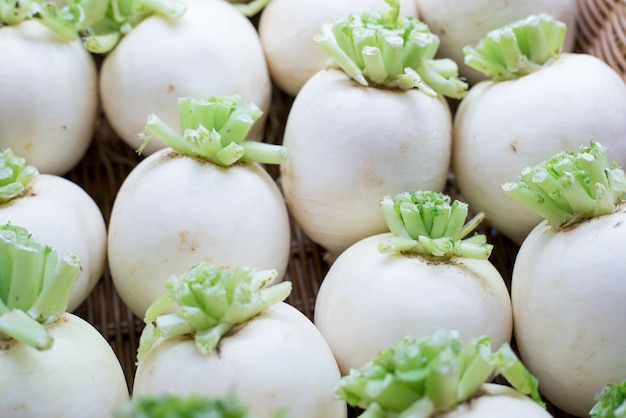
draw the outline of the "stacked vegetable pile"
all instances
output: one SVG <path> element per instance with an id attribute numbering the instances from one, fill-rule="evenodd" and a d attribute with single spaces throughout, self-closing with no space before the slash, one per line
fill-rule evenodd
<path id="1" fill-rule="evenodd" d="M 2 416 L 48 416 L 56 408 L 72 416 L 139 416 L 175 413 L 182 417 L 202 409 L 216 416 L 268 417 L 345 416 L 383 417 L 490 416 L 479 405 L 496 404 L 496 417 L 511 399 L 522 416 L 624 417 L 624 286 L 621 279 L 626 153 L 626 83 L 605 61 L 575 50 L 578 12 L 575 0 L 485 2 L 481 4 L 419 0 L 230 0 L 0 0 L 0 286 L 0 344 Z M 77 382 L 51 383 L 47 378 L 65 376 L 70 366 L 91 382 L 88 397 Z M 181 356 L 192 360 L 184 374 L 197 376 L 196 382 L 179 382 Z M 69 333 L 84 335 L 81 343 L 71 343 Z"/>

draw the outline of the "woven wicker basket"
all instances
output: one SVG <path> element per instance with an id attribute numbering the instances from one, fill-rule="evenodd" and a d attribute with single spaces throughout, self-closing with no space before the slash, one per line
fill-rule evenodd
<path id="1" fill-rule="evenodd" d="M 140 159 L 135 152 L 119 139 L 103 119 L 93 142 L 84 159 L 67 177 L 82 186 L 95 200 L 100 207 L 107 223 L 116 193 L 125 177 Z M 143 327 L 142 321 L 131 313 L 120 300 L 114 288 L 107 270 L 91 295 L 76 313 L 94 325 L 110 343 L 121 361 L 130 388 L 132 386 L 139 335 Z M 600 57 L 626 78 L 626 2 L 619 0 L 579 0 L 579 33 L 576 50 Z M 320 283 L 328 268 L 323 258 L 323 251 L 305 236 L 296 224 L 292 224 L 292 251 L 286 279 L 293 281 L 293 291 L 288 301 L 312 319 L 314 302 Z M 281 143 L 285 118 L 292 100 L 278 91 L 274 92 L 274 105 L 268 119 L 266 141 L 273 143 Z M 506 280 L 510 280 L 511 267 L 518 246 L 491 230 L 487 230 L 495 249 L 491 259 Z M 569 417 L 550 406 L 549 411 L 556 417 Z M 454 184 L 449 184 L 448 192 L 454 196 Z M 278 171 L 270 166 L 270 172 L 275 178 Z"/>

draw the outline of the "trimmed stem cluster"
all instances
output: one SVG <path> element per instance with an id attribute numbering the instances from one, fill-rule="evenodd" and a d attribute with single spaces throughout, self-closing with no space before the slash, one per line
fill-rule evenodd
<path id="1" fill-rule="evenodd" d="M 546 14 L 532 15 L 491 31 L 475 46 L 466 46 L 463 51 L 465 64 L 474 69 L 497 81 L 510 80 L 518 78 L 536 71 L 559 57 L 562 51 L 566 30 L 565 24 Z"/>
<path id="2" fill-rule="evenodd" d="M 610 214 L 622 200 L 626 189 L 626 176 L 623 170 L 615 164 L 609 164 L 608 150 L 593 139 L 588 147 L 583 146 L 576 152 L 565 151 L 535 166 L 523 169 L 518 182 L 505 183 L 502 187 L 511 198 L 524 204 L 545 219 L 555 228 L 567 227 L 590 218 Z"/>
<path id="3" fill-rule="evenodd" d="M 626 417 L 626 380 L 619 383 L 607 385 L 595 398 L 596 403 L 589 412 L 591 418 L 622 418 Z"/>
<path id="4" fill-rule="evenodd" d="M 31 165 L 27 165 L 25 159 L 14 154 L 10 148 L 0 152 L 0 204 L 5 203 L 19 196 L 23 195 L 27 187 L 35 177 L 39 175 L 38 169 Z"/>
<path id="5" fill-rule="evenodd" d="M 85 5 L 84 9 L 85 15 L 96 14 L 98 16 L 92 16 L 93 24 L 82 28 L 80 32 L 85 47 L 92 53 L 105 54 L 109 52 L 116 46 L 120 39 L 140 22 L 151 15 L 159 15 L 175 19 L 183 15 L 188 10 L 184 0 L 106 0 L 108 4 L 106 10 L 96 10 L 96 2 L 105 0 L 80 0 L 79 5 Z"/>
<path id="6" fill-rule="evenodd" d="M 79 14 L 77 9 L 69 6 L 63 9 L 58 8 L 55 4 L 41 0 L 0 0 L 0 27 L 3 25 L 16 25 L 26 20 L 35 19 L 50 29 L 63 40 L 68 41 L 75 40 L 78 36 L 78 29 L 74 22 Z"/>
<path id="7" fill-rule="evenodd" d="M 159 395 L 145 395 L 137 396 L 120 406 L 115 411 L 114 418 L 172 417 L 205 417 L 228 418 L 254 418 L 245 402 L 240 398 L 230 394 L 214 398 L 209 398 L 198 395 L 192 395 L 185 397 L 170 393 Z"/>
<path id="8" fill-rule="evenodd" d="M 109 52 L 116 46 L 120 39 L 142 20 L 151 15 L 156 14 L 176 19 L 186 12 L 186 6 L 183 0 L 79 0 L 69 1 L 62 6 L 46 0 L 0 0 L 0 25 L 16 25 L 27 19 L 33 19 L 40 22 L 51 30 L 63 40 L 70 41 L 80 37 L 86 49 L 92 53 L 105 54 Z"/>
<path id="9" fill-rule="evenodd" d="M 338 18 L 322 27 L 322 33 L 314 37 L 314 42 L 327 52 L 337 66 L 343 69 L 347 75 L 363 86 L 373 85 L 405 90 L 417 88 L 428 95 L 435 97 L 440 94 L 451 98 L 460 99 L 466 94 L 468 86 L 458 75 L 458 67 L 455 62 L 448 58 L 435 59 L 440 41 L 438 37 L 430 31 L 427 25 L 413 17 L 400 15 L 398 0 L 386 0 L 391 7 L 389 11 L 366 13 L 356 13 L 344 18 Z"/>
<path id="10" fill-rule="evenodd" d="M 480 259 L 486 259 L 490 256 L 493 246 L 487 243 L 485 234 L 476 234 L 471 237 L 463 239 L 484 219 L 484 213 L 480 213 L 474 216 L 469 222 L 465 223 L 468 213 L 468 204 L 457 200 L 451 203 L 450 197 L 441 193 L 426 191 L 419 191 L 412 193 L 406 192 L 400 193 L 393 198 L 389 196 L 383 197 L 380 204 L 389 229 L 393 236 L 383 239 L 379 244 L 379 251 L 383 253 L 394 252 L 413 253 L 437 257 L 447 258 L 455 256 Z"/>
<path id="11" fill-rule="evenodd" d="M 221 166 L 228 166 L 238 162 L 256 162 L 266 164 L 279 164 L 283 162 L 286 156 L 286 150 L 283 146 L 270 144 L 257 141 L 246 141 L 246 137 L 253 125 L 262 116 L 262 111 L 254 104 L 241 102 L 240 96 L 212 96 L 204 99 L 182 98 L 178 99 L 179 118 L 181 134 L 161 120 L 156 114 L 149 114 L 146 127 L 142 135 L 144 142 L 137 152 L 140 153 L 154 136 L 170 147 L 182 154 L 205 160 Z"/>
<path id="12" fill-rule="evenodd" d="M 464 347 L 460 341 L 458 331 L 442 331 L 421 339 L 406 338 L 393 346 L 381 350 L 366 364 L 360 369 L 352 369 L 349 374 L 341 379 L 335 390 L 339 397 L 351 405 L 363 410 L 362 418 L 410 417 L 425 418 L 433 416 L 437 413 L 450 410 L 477 394 L 481 386 L 499 375 L 505 378 L 514 389 L 533 398 L 539 405 L 545 406 L 539 395 L 537 379 L 529 373 L 508 344 L 504 344 L 495 352 L 491 352 L 491 340 L 487 335 L 472 339 Z"/>
<path id="13" fill-rule="evenodd" d="M 240 267 L 233 269 L 220 268 L 213 264 L 199 263 L 180 276 L 172 275 L 166 282 L 167 292 L 149 307 L 145 316 L 146 326 L 141 336 L 138 357 L 139 362 L 159 338 L 166 338 L 183 335 L 193 335 L 198 350 L 205 355 L 214 351 L 221 338 L 234 327 L 247 321 L 264 311 L 273 304 L 284 301 L 291 292 L 291 282 L 283 282 L 270 286 L 277 278 L 277 270 L 268 270 L 256 271 L 250 268 Z M 163 314 L 173 304 L 178 305 L 178 311 L 170 314 Z"/>
<path id="14" fill-rule="evenodd" d="M 25 228 L 8 224 L 0 226 L 0 340 L 3 336 L 9 337 L 42 350 L 51 347 L 52 339 L 44 325 L 55 321 L 65 313 L 72 290 L 80 269 L 79 259 L 72 253 L 59 260 L 56 251 L 48 246 L 37 242 Z"/>

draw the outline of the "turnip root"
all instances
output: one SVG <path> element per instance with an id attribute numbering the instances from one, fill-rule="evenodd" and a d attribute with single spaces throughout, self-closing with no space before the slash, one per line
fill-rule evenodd
<path id="1" fill-rule="evenodd" d="M 535 166 L 523 170 L 518 182 L 503 185 L 509 196 L 538 212 L 543 218 L 522 243 L 513 266 L 511 290 L 515 336 L 521 359 L 541 383 L 543 395 L 555 406 L 574 416 L 587 416 L 594 403 L 594 396 L 607 385 L 622 380 L 626 374 L 623 354 L 626 349 L 626 335 L 623 328 L 623 319 L 626 315 L 626 287 L 623 283 L 624 260 L 623 249 L 626 244 L 626 206 L 622 199 L 626 190 L 626 176 L 621 168 L 610 164 L 607 149 L 594 141 L 575 152 L 563 152 Z"/>
<path id="2" fill-rule="evenodd" d="M 105 221 L 99 208 L 89 194 L 79 186 L 66 178 L 49 174 L 40 174 L 34 166 L 26 165 L 25 159 L 15 155 L 11 149 L 0 151 L 0 172 L 5 173 L 0 181 L 0 223 L 12 223 L 26 228 L 40 240 L 49 244 L 61 253 L 75 252 L 81 263 L 81 268 L 69 299 L 67 310 L 71 312 L 84 302 L 99 281 L 104 271 L 106 260 L 107 231 Z"/>
<path id="3" fill-rule="evenodd" d="M 577 32 L 576 21 L 578 10 L 576 0 L 480 0 L 476 1 L 454 0 L 416 0 L 419 16 L 441 40 L 440 51 L 441 55 L 455 60 L 459 66 L 459 73 L 472 85 L 485 78 L 485 74 L 463 64 L 464 60 L 463 48 L 469 45 L 475 45 L 486 36 L 488 32 L 533 14 L 546 13 L 565 23 L 568 29 L 563 46 L 564 51 L 573 52 Z"/>
<path id="4" fill-rule="evenodd" d="M 47 27 L 42 21 L 29 18 L 3 25 L 16 7 L 19 11 L 22 2 L 13 2 L 13 6 L 4 6 L 0 13 L 0 48 L 4 65 L 0 65 L 0 149 L 11 148 L 43 173 L 62 175 L 71 170 L 83 157 L 91 143 L 98 117 L 98 96 L 97 73 L 94 58 L 83 46 L 75 31 L 59 33 Z"/>
<path id="5" fill-rule="evenodd" d="M 245 399 L 254 415 L 269 418 L 274 411 L 283 410 L 291 417 L 314 418 L 346 418 L 347 404 L 334 398 L 334 388 L 341 377 L 337 365 L 327 344 L 311 321 L 300 311 L 284 302 L 291 290 L 291 283 L 286 281 L 270 286 L 278 276 L 275 270 L 256 271 L 248 268 L 220 269 L 213 265 L 203 263 L 194 266 L 181 276 L 171 276 L 167 281 L 168 292 L 149 308 L 145 319 L 147 324 L 141 338 L 133 391 L 134 396 L 173 394 L 181 396 L 195 396 L 217 397 L 231 393 Z M 168 305 L 175 302 L 179 311 L 169 314 L 161 314 Z"/>
<path id="6" fill-rule="evenodd" d="M 626 128 L 626 118 L 621 117 L 626 111 L 626 85 L 620 75 L 598 58 L 585 54 L 560 53 L 562 41 L 566 28 L 563 23 L 545 15 L 534 15 L 490 33 L 476 48 L 466 48 L 466 59 L 475 68 L 485 71 L 492 79 L 482 81 L 471 88 L 461 102 L 455 115 L 452 152 L 452 167 L 459 190 L 465 200 L 478 211 L 485 212 L 487 222 L 518 245 L 541 219 L 535 212 L 512 201 L 501 191 L 501 185 L 515 178 L 523 168 L 537 163 L 563 150 L 573 151 L 590 139 L 601 138 L 609 150 L 611 159 L 621 164 L 626 164 L 626 142 L 622 139 Z M 504 62 L 500 54 L 507 57 Z"/>
<path id="7" fill-rule="evenodd" d="M 179 102 L 181 129 L 185 135 L 179 134 L 156 115 L 150 115 L 146 127 L 144 146 L 153 136 L 169 145 L 140 162 L 125 179 L 114 202 L 109 223 L 108 258 L 112 280 L 122 299 L 137 316 L 143 317 L 148 306 L 165 290 L 163 286 L 168 275 L 182 273 L 191 265 L 201 262 L 211 262 L 223 267 L 245 265 L 260 269 L 275 268 L 283 278 L 291 250 L 289 217 L 283 197 L 275 181 L 260 164 L 277 164 L 284 160 L 285 147 L 244 139 L 262 111 L 252 104 L 243 103 L 239 97 L 211 97 L 206 99 L 181 98 Z"/>
<path id="8" fill-rule="evenodd" d="M 340 66 L 321 70 L 308 80 L 294 101 L 287 118 L 283 141 L 289 152 L 285 161 L 280 167 L 281 180 L 286 200 L 294 219 L 311 239 L 326 249 L 330 261 L 358 240 L 386 230 L 385 222 L 378 205 L 381 196 L 408 190 L 442 190 L 447 180 L 450 154 L 452 121 L 449 107 L 444 96 L 459 97 L 465 93 L 465 84 L 455 77 L 456 65 L 450 60 L 433 60 L 438 41 L 421 22 L 413 18 L 399 16 L 398 2 L 390 1 L 392 8 L 384 13 L 353 15 L 342 20 L 337 20 L 315 40 Z M 367 26 L 368 40 L 361 42 L 361 26 Z M 353 42 L 357 47 L 349 51 Z"/>
<path id="9" fill-rule="evenodd" d="M 35 240 L 27 229 L 11 224 L 4 224 L 0 229 L 0 370 L 0 387 L 2 391 L 0 410 L 5 418 L 21 418 L 55 416 L 71 418 L 88 417 L 109 418 L 116 407 L 130 399 L 122 368 L 111 346 L 93 326 L 79 317 L 65 311 L 71 290 L 80 268 L 80 261 L 72 252 L 59 259 L 56 250 Z"/>
<path id="10" fill-rule="evenodd" d="M 144 19 L 125 35 L 103 61 L 100 76 L 100 88 L 103 110 L 115 132 L 133 148 L 137 148 L 137 137 L 143 130 L 148 114 L 156 113 L 171 126 L 177 126 L 177 99 L 181 97 L 204 97 L 218 95 L 237 95 L 261 108 L 264 114 L 268 112 L 271 101 L 271 82 L 258 34 L 251 22 L 232 5 L 225 1 L 185 0 L 186 10 L 180 17 L 172 18 L 155 14 Z M 256 125 L 249 139 L 259 139 L 263 131 L 264 117 Z M 151 154 L 164 146 L 155 140 L 144 151 L 145 155 Z"/>
<path id="11" fill-rule="evenodd" d="M 504 344 L 495 352 L 491 352 L 491 339 L 487 336 L 475 337 L 463 345 L 456 331 L 438 330 L 432 334 L 418 339 L 406 338 L 374 354 L 369 362 L 342 378 L 336 390 L 340 398 L 364 410 L 362 417 L 462 418 L 470 417 L 491 418 L 509 417 L 530 418 L 543 418 L 552 416 L 545 410 L 545 405 L 539 395 L 537 379 L 529 373 L 508 345 Z M 506 386 L 487 382 L 500 374 L 512 385 Z"/>
<path id="12" fill-rule="evenodd" d="M 463 223 L 468 211 L 467 205 L 457 201 L 451 204 L 448 196 L 430 192 L 401 193 L 393 200 L 389 197 L 383 198 L 382 206 L 392 232 L 371 236 L 352 245 L 335 260 L 322 282 L 316 299 L 314 321 L 331 348 L 344 375 L 352 368 L 362 366 L 378 351 L 408 336 L 419 338 L 431 334 L 439 329 L 453 329 L 459 331 L 464 341 L 488 333 L 498 345 L 509 341 L 512 333 L 512 318 L 509 294 L 502 277 L 488 259 L 492 246 L 486 243 L 484 234 L 462 239 L 480 221 L 480 214 L 464 227 Z"/>
<path id="13" fill-rule="evenodd" d="M 336 17 L 343 16 L 356 12 L 371 12 L 385 8 L 385 0 L 301 0 L 297 1 L 287 0 L 271 0 L 263 10 L 260 16 L 258 30 L 269 69 L 273 82 L 282 90 L 288 94 L 295 97 L 307 80 L 327 65 L 328 55 L 313 43 L 313 39 L 320 31 L 323 25 Z M 403 15 L 417 17 L 416 7 L 412 0 L 400 0 L 400 8 Z"/>

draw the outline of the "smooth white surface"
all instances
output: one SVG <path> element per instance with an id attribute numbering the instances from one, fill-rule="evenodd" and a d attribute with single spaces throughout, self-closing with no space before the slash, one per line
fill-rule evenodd
<path id="1" fill-rule="evenodd" d="M 623 278 L 626 265 L 623 249 L 626 245 L 626 210 L 623 205 L 617 213 L 587 221 L 570 230 L 556 231 L 543 222 L 530 233 L 520 249 L 514 265 L 511 290 L 516 342 L 522 361 L 539 380 L 542 393 L 553 404 L 564 411 L 576 416 L 586 416 L 595 402 L 593 398 L 607 385 L 621 382 L 626 374 L 626 365 L 623 360 L 626 347 L 626 334 L 624 330 L 626 287 Z"/>
<path id="2" fill-rule="evenodd" d="M 266 311 L 222 338 L 215 353 L 204 355 L 198 351 L 192 339 L 177 338 L 162 340 L 156 343 L 138 365 L 133 390 L 134 394 L 161 394 L 171 392 L 184 396 L 195 394 L 212 397 L 233 393 L 245 399 L 254 415 L 263 418 L 268 418 L 280 408 L 286 408 L 291 418 L 343 418 L 347 416 L 346 403 L 335 399 L 334 387 L 340 379 L 338 367 L 326 342 L 310 320 L 294 307 L 285 303 L 279 303 L 272 306 Z"/>
<path id="3" fill-rule="evenodd" d="M 180 18 L 170 19 L 156 15 L 146 18 L 129 32 L 103 61 L 100 74 L 100 88 L 103 110 L 109 122 L 117 134 L 135 150 L 142 144 L 137 135 L 144 131 L 148 115 L 153 113 L 175 130 L 179 129 L 177 99 L 183 97 L 202 98 L 212 96 L 240 95 L 246 103 L 253 103 L 266 113 L 269 112 L 271 100 L 271 83 L 258 33 L 248 18 L 226 1 L 186 0 L 187 10 Z M 265 121 L 265 116 L 255 124 L 248 139 L 260 139 Z M 165 147 L 159 140 L 150 141 L 144 152 L 145 156 Z"/>
<path id="4" fill-rule="evenodd" d="M 154 153 L 139 163 L 127 177 L 122 185 L 114 202 L 109 224 L 108 257 L 111 276 L 116 289 L 123 300 L 136 315 L 142 318 L 148 306 L 165 292 L 164 282 L 172 274 L 182 274 L 197 263 L 205 262 L 228 268 L 249 267 L 259 270 L 277 269 L 280 281 L 284 275 L 290 254 L 290 228 L 286 205 L 276 184 L 264 169 L 254 164 L 238 164 L 225 168 L 193 158 L 181 156 L 168 147 Z"/>
<path id="5" fill-rule="evenodd" d="M 2 64 L 0 70 L 0 149 L 11 148 L 15 154 L 26 159 L 28 163 L 35 166 L 43 173 L 62 175 L 74 168 L 84 155 L 92 141 L 98 116 L 98 78 L 94 58 L 86 50 L 79 39 L 69 42 L 63 41 L 37 20 L 28 20 L 14 26 L 3 26 L 0 32 L 0 48 L 2 52 Z"/>
<path id="6" fill-rule="evenodd" d="M 129 394 L 123 370 L 111 346 L 93 326 L 79 317 L 71 314 L 66 314 L 56 323 L 48 327 L 55 342 L 49 350 L 39 351 L 27 345 L 13 342 L 8 349 L 0 348 L 0 410 L 3 418 L 60 417 L 67 418 L 110 418 L 114 409 L 129 399 Z"/>
<path id="7" fill-rule="evenodd" d="M 283 144 L 287 149 L 287 158 L 280 167 L 281 181 L 287 203 L 293 216 L 307 235 L 335 256 L 358 240 L 388 230 L 378 203 L 383 196 L 420 190 L 440 191 L 444 188 L 449 170 L 452 122 L 446 99 L 429 97 L 418 90 L 399 91 L 359 86 L 342 71 L 330 69 L 320 71 L 307 82 L 294 102 L 286 122 Z"/>
<path id="8" fill-rule="evenodd" d="M 502 277 L 488 260 L 453 259 L 451 263 L 434 262 L 419 256 L 405 256 L 397 254 L 381 254 L 377 247 L 380 239 L 391 234 L 379 234 L 364 239 L 353 245 L 338 257 L 323 280 L 316 299 L 314 322 L 329 343 L 344 375 L 353 367 L 359 368 L 372 358 L 376 352 L 399 342 L 405 337 L 420 338 L 432 335 L 436 330 L 458 330 L 463 343 L 482 335 L 490 335 L 494 349 L 509 341 L 512 334 L 512 315 L 509 294 Z"/>
<path id="9" fill-rule="evenodd" d="M 536 165 L 562 151 L 576 151 L 581 146 L 588 146 L 591 138 L 608 149 L 610 160 L 626 167 L 626 143 L 623 139 L 626 129 L 626 85 L 621 77 L 603 61 L 590 55 L 576 54 L 563 54 L 559 60 L 539 71 L 515 80 L 501 82 L 483 81 L 471 88 L 458 107 L 454 122 L 452 167 L 459 190 L 472 209 L 486 213 L 487 221 L 508 237 L 519 244 L 542 219 L 535 213 L 520 203 L 511 199 L 501 188 L 505 182 L 517 182 L 523 168 Z"/>

